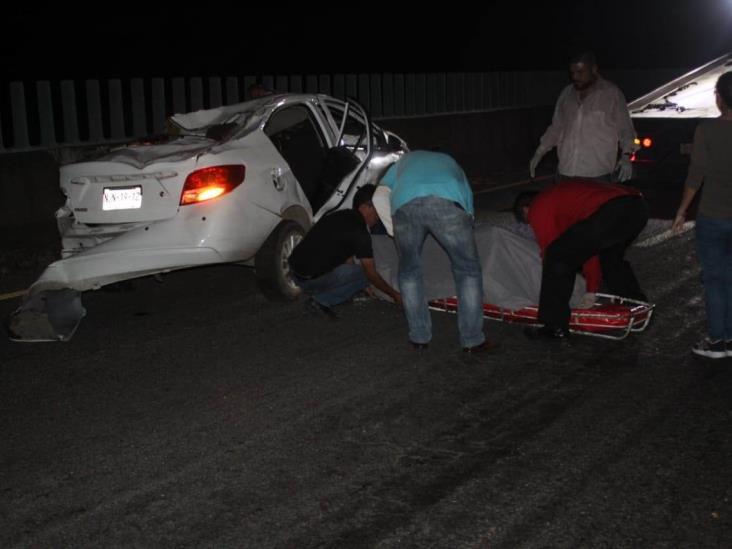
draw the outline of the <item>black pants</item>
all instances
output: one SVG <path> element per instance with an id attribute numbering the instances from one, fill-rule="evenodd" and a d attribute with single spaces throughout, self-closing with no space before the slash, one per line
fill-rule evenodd
<path id="1" fill-rule="evenodd" d="M 610 293 L 633 299 L 646 300 L 630 265 L 624 258 L 625 251 L 646 225 L 648 218 L 645 200 L 639 196 L 625 196 L 610 200 L 589 217 L 571 226 L 546 248 L 544 256 L 538 318 L 541 323 L 567 328 L 570 317 L 569 301 L 572 294 L 576 274 L 583 264 L 594 255 L 599 256 L 603 279 Z"/>

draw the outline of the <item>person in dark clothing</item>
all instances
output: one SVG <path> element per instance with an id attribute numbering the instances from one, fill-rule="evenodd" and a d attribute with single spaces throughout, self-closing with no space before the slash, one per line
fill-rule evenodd
<path id="1" fill-rule="evenodd" d="M 526 335 L 531 338 L 563 338 L 567 336 L 570 316 L 569 303 L 576 274 L 581 268 L 586 280 L 588 293 L 593 299 L 603 279 L 611 294 L 647 302 L 629 263 L 624 258 L 625 251 L 646 225 L 648 218 L 645 200 L 637 190 L 619 185 L 599 183 L 591 180 L 576 179 L 558 183 L 539 193 L 522 193 L 515 199 L 514 212 L 519 220 L 530 223 L 543 256 L 543 265 L 538 318 L 543 327 L 526 329 Z"/>
<path id="2" fill-rule="evenodd" d="M 706 120 L 696 127 L 690 165 L 681 201 L 672 226 L 672 231 L 677 234 L 682 230 L 688 209 L 698 192 L 702 189 L 696 221 L 697 256 L 701 264 L 705 297 L 705 306 L 709 333 L 691 349 L 694 354 L 715 359 L 732 357 L 732 70 L 719 76 L 714 90 L 717 106 L 721 114 L 718 118 Z"/>
<path id="3" fill-rule="evenodd" d="M 315 224 L 293 251 L 289 259 L 290 268 L 295 282 L 310 298 L 309 305 L 333 317 L 330 307 L 348 300 L 354 295 L 372 285 L 388 296 L 397 304 L 401 305 L 401 295 L 384 280 L 376 270 L 369 228 L 377 224 L 379 218 L 371 200 L 376 186 L 368 184 L 358 189 L 354 196 L 352 209 L 338 211 L 323 217 Z"/>

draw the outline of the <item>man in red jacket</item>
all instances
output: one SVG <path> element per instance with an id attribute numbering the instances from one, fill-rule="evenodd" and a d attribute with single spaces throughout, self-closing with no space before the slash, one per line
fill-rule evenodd
<path id="1" fill-rule="evenodd" d="M 643 301 L 647 299 L 642 291 L 630 265 L 624 258 L 625 251 L 646 225 L 648 218 L 645 200 L 639 192 L 633 188 L 582 179 L 573 179 L 558 183 L 539 193 L 522 193 L 515 199 L 514 212 L 519 220 L 530 223 L 544 257 L 538 317 L 543 326 L 526 330 L 526 335 L 532 338 L 563 338 L 567 336 L 570 316 L 569 302 L 572 292 L 576 273 L 581 269 L 585 277 L 589 294 L 597 292 L 603 278 L 611 294 Z"/>

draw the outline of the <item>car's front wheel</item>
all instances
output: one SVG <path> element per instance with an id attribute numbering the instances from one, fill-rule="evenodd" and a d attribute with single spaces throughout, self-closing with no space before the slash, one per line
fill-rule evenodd
<path id="1" fill-rule="evenodd" d="M 305 233 L 304 229 L 295 221 L 285 220 L 280 223 L 270 235 L 261 247 L 255 258 L 255 272 L 263 292 L 269 298 L 276 299 L 295 300 L 300 294 L 302 290 L 294 283 L 288 262 L 288 258 L 296 246 L 302 239 Z"/>

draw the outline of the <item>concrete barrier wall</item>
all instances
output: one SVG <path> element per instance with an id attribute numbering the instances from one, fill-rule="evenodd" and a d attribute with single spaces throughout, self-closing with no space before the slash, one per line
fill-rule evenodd
<path id="1" fill-rule="evenodd" d="M 73 146 L 89 146 L 123 142 L 163 132 L 168 115 L 235 104 L 247 99 L 247 87 L 257 81 L 252 75 L 243 77 L 139 78 L 101 80 L 97 79 L 25 82 L 10 82 L 7 91 L 0 88 L 0 154 Z M 261 79 L 266 86 L 280 92 L 324 93 L 341 99 L 356 98 L 373 118 L 419 116 L 518 108 L 551 104 L 567 80 L 560 71 L 496 71 L 487 73 L 467 73 L 287 75 Z"/>

